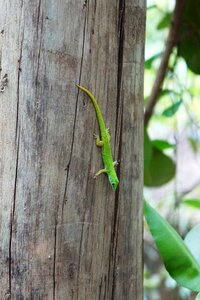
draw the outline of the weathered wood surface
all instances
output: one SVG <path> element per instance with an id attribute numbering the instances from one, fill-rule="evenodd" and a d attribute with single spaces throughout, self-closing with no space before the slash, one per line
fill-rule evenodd
<path id="1" fill-rule="evenodd" d="M 0 299 L 26 299 L 91 300 L 95 299 L 130 300 L 142 300 L 142 189 L 143 109 L 143 59 L 145 12 L 145 0 L 96 1 L 92 0 L 85 3 L 76 0 L 46 1 L 0 0 L 0 64 L 1 68 L 0 119 Z M 93 175 L 102 165 L 100 151 L 96 148 L 92 134 L 99 131 L 94 110 L 88 98 L 74 86 L 79 82 L 92 91 L 97 97 L 111 135 L 111 141 L 115 159 L 121 160 L 118 169 L 121 185 L 116 193 L 111 190 L 107 178 L 103 175 L 94 182 Z"/>

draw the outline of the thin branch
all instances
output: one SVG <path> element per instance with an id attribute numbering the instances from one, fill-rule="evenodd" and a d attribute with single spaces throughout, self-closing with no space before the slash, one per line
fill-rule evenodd
<path id="1" fill-rule="evenodd" d="M 173 49 L 177 41 L 178 29 L 179 26 L 184 4 L 184 0 L 176 0 L 176 4 L 174 10 L 167 40 L 165 50 L 163 54 L 159 68 L 157 74 L 152 90 L 147 103 L 145 112 L 144 119 L 145 126 L 147 126 L 149 121 L 151 117 L 160 91 L 163 83 L 168 66 L 169 59 Z"/>

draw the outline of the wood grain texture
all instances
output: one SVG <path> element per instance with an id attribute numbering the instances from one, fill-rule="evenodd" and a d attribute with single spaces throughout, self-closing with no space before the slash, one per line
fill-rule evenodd
<path id="1" fill-rule="evenodd" d="M 97 300 L 142 300 L 142 193 L 143 171 L 143 81 L 145 0 L 87 1 L 86 5 L 77 0 L 40 0 L 34 1 L 0 0 L 0 86 L 2 90 L 0 94 L 0 278 L 0 299 Z M 102 167 L 101 152 L 96 148 L 92 133 L 98 133 L 98 126 L 94 110 L 88 98 L 75 87 L 75 83 L 80 83 L 95 94 L 111 134 L 111 143 L 115 159 L 121 160 L 118 169 L 120 184 L 117 192 L 112 191 L 107 179 L 104 175 L 94 181 L 93 173 Z"/>

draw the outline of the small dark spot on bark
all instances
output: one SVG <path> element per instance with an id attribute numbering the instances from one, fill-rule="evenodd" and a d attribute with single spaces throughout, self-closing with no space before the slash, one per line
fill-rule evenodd
<path id="1" fill-rule="evenodd" d="M 5 263 L 10 263 L 11 258 L 9 256 L 7 257 L 6 257 L 5 261 L 7 262 Z M 11 260 L 11 262 L 12 262 L 12 261 Z"/>
<path id="2" fill-rule="evenodd" d="M 40 85 L 40 81 L 38 79 L 36 75 L 35 82 L 36 86 L 39 86 Z"/>
<path id="3" fill-rule="evenodd" d="M 68 171 L 69 167 L 69 163 L 68 163 L 64 170 L 67 171 Z"/>
<path id="4" fill-rule="evenodd" d="M 74 279 L 76 271 L 77 267 L 76 269 L 76 264 L 72 263 L 71 263 L 68 268 L 68 275 L 71 280 Z"/>
<path id="5" fill-rule="evenodd" d="M 49 17 L 47 16 L 44 18 L 47 20 L 49 20 Z"/>
<path id="6" fill-rule="evenodd" d="M 4 33 L 4 29 L 2 29 L 1 32 L 2 36 Z"/>
<path id="7" fill-rule="evenodd" d="M 8 74 L 6 73 L 3 77 L 0 84 L 0 91 L 3 92 L 5 91 L 5 87 L 7 86 L 8 82 Z"/>

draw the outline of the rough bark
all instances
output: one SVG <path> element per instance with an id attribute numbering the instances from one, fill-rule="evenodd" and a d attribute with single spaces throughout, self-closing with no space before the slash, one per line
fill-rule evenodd
<path id="1" fill-rule="evenodd" d="M 1 70 L 0 119 L 0 265 L 0 299 L 65 299 L 90 300 L 97 299 L 142 300 L 142 196 L 143 166 L 142 162 L 143 136 L 143 59 L 145 12 L 145 1 L 90 1 L 84 3 L 76 0 L 47 1 L 41 0 L 12 1 L 2 0 L 0 4 L 0 62 Z M 94 182 L 93 173 L 102 167 L 101 155 L 93 140 L 93 133 L 98 132 L 98 126 L 94 110 L 88 98 L 74 87 L 77 82 L 90 89 L 96 95 L 111 134 L 111 141 L 114 157 L 120 161 L 118 172 L 120 179 L 119 189 L 115 192 L 111 190 L 107 178 L 103 175 Z"/>

